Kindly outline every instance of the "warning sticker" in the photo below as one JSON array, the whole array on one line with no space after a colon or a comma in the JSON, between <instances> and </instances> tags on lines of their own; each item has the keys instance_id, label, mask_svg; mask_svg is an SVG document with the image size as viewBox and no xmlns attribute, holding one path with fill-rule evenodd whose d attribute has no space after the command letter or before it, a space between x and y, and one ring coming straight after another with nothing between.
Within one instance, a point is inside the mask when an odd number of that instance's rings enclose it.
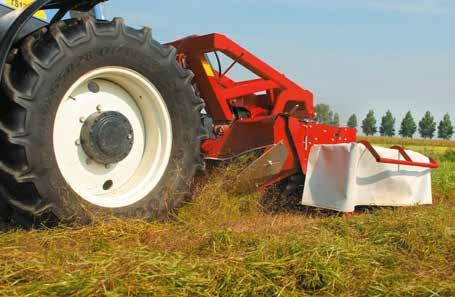
<instances>
[{"instance_id":1,"label":"warning sticker","mask_svg":"<svg viewBox=\"0 0 455 297\"><path fill-rule=\"evenodd\" d=\"M35 1L33 0L3 0L3 3L7 6L14 9L19 9L23 10L24 9L30 4ZM38 11L34 16L42 20L47 20L47 16L45 11Z\"/></svg>"}]
</instances>

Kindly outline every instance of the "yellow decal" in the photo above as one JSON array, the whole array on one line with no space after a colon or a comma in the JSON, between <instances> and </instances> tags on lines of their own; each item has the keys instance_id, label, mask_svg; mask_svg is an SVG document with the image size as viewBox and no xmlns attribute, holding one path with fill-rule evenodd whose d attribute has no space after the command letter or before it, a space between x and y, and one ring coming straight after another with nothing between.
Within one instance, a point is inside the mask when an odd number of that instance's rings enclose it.
<instances>
[{"instance_id":1,"label":"yellow decal","mask_svg":"<svg viewBox=\"0 0 455 297\"><path fill-rule=\"evenodd\" d=\"M24 9L30 4L36 0L3 0L4 4L9 7L15 9L19 9L23 10ZM47 18L46 12L41 10L41 11L36 12L34 16L37 18L44 20L48 19Z\"/></svg>"},{"instance_id":2,"label":"yellow decal","mask_svg":"<svg viewBox=\"0 0 455 297\"><path fill-rule=\"evenodd\" d=\"M207 75L207 76L212 77L216 76L215 75L211 66L208 61L203 61L203 66L205 71Z\"/></svg>"}]
</instances>

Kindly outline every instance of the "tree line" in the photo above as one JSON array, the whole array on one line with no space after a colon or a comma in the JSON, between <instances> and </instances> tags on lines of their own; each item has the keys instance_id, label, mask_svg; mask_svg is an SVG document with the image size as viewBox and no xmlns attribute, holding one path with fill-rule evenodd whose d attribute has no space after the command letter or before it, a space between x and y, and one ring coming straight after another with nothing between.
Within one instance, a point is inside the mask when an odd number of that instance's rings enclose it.
<instances>
[{"instance_id":1,"label":"tree line","mask_svg":"<svg viewBox=\"0 0 455 297\"><path fill-rule=\"evenodd\" d=\"M454 134L454 128L449 113L445 114L442 120L437 123L430 111L427 111L421 120L417 124L411 112L407 112L405 116L402 120L398 132L396 129L397 120L389 109L382 117L379 126L378 125L374 111L370 110L360 126L364 134L368 136L375 136L378 132L382 136L392 137L398 135L407 138L413 138L418 131L421 138L434 139L436 136L441 139L450 140ZM332 111L329 105L325 104L319 104L316 106L317 120L320 123L340 126L340 117L338 113ZM352 114L347 121L347 126L349 127L358 129L359 125L356 114Z\"/></svg>"}]
</instances>

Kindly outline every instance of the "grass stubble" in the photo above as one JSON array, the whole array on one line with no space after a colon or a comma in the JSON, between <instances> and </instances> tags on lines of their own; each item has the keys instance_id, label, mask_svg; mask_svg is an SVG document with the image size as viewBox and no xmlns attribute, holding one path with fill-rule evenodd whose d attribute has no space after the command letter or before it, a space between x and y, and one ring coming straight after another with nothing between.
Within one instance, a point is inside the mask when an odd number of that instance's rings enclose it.
<instances>
[{"instance_id":1,"label":"grass stubble","mask_svg":"<svg viewBox=\"0 0 455 297\"><path fill-rule=\"evenodd\" d=\"M11 231L0 234L0 295L5 296L304 296L455 296L455 163L452 146L431 146L426 143L415 142L407 145L415 146L422 152L432 152L441 162L441 168L434 172L433 179L435 202L433 206L376 209L363 212L352 218L312 216L294 212L268 213L259 203L262 193L243 194L234 191L235 179L243 165L237 164L215 169L207 178L208 182L198 186L194 200L180 210L173 221L165 223L119 220L97 223L87 227L61 227L51 230Z\"/></svg>"}]
</instances>

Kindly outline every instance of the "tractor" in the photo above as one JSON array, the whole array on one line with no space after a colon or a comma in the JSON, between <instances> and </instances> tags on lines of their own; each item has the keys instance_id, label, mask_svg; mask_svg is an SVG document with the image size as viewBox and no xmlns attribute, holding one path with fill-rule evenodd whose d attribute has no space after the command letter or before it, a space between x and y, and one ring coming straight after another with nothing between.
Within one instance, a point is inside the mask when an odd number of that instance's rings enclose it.
<instances>
[{"instance_id":1,"label":"tractor","mask_svg":"<svg viewBox=\"0 0 455 297\"><path fill-rule=\"evenodd\" d=\"M8 220L25 225L71 223L88 223L96 216L108 215L123 218L154 220L166 219L191 195L193 182L197 172L204 169L205 160L227 161L249 152L259 152L260 156L237 178L252 187L270 187L284 181L305 189L302 204L349 212L357 205L396 205L427 204L431 198L430 170L438 166L437 161L397 147L387 149L377 148L366 142L357 143L356 129L317 124L312 92L298 85L234 41L222 34L191 36L164 44L154 41L150 28L137 29L127 26L122 18L104 19L100 0L3 0L0 7L0 213ZM240 65L255 75L254 79L237 81L228 75L235 65ZM233 62L223 70L220 60L221 53ZM394 198L384 201L380 189L393 192ZM415 198L419 193L425 197L422 201Z\"/></svg>"}]
</instances>

